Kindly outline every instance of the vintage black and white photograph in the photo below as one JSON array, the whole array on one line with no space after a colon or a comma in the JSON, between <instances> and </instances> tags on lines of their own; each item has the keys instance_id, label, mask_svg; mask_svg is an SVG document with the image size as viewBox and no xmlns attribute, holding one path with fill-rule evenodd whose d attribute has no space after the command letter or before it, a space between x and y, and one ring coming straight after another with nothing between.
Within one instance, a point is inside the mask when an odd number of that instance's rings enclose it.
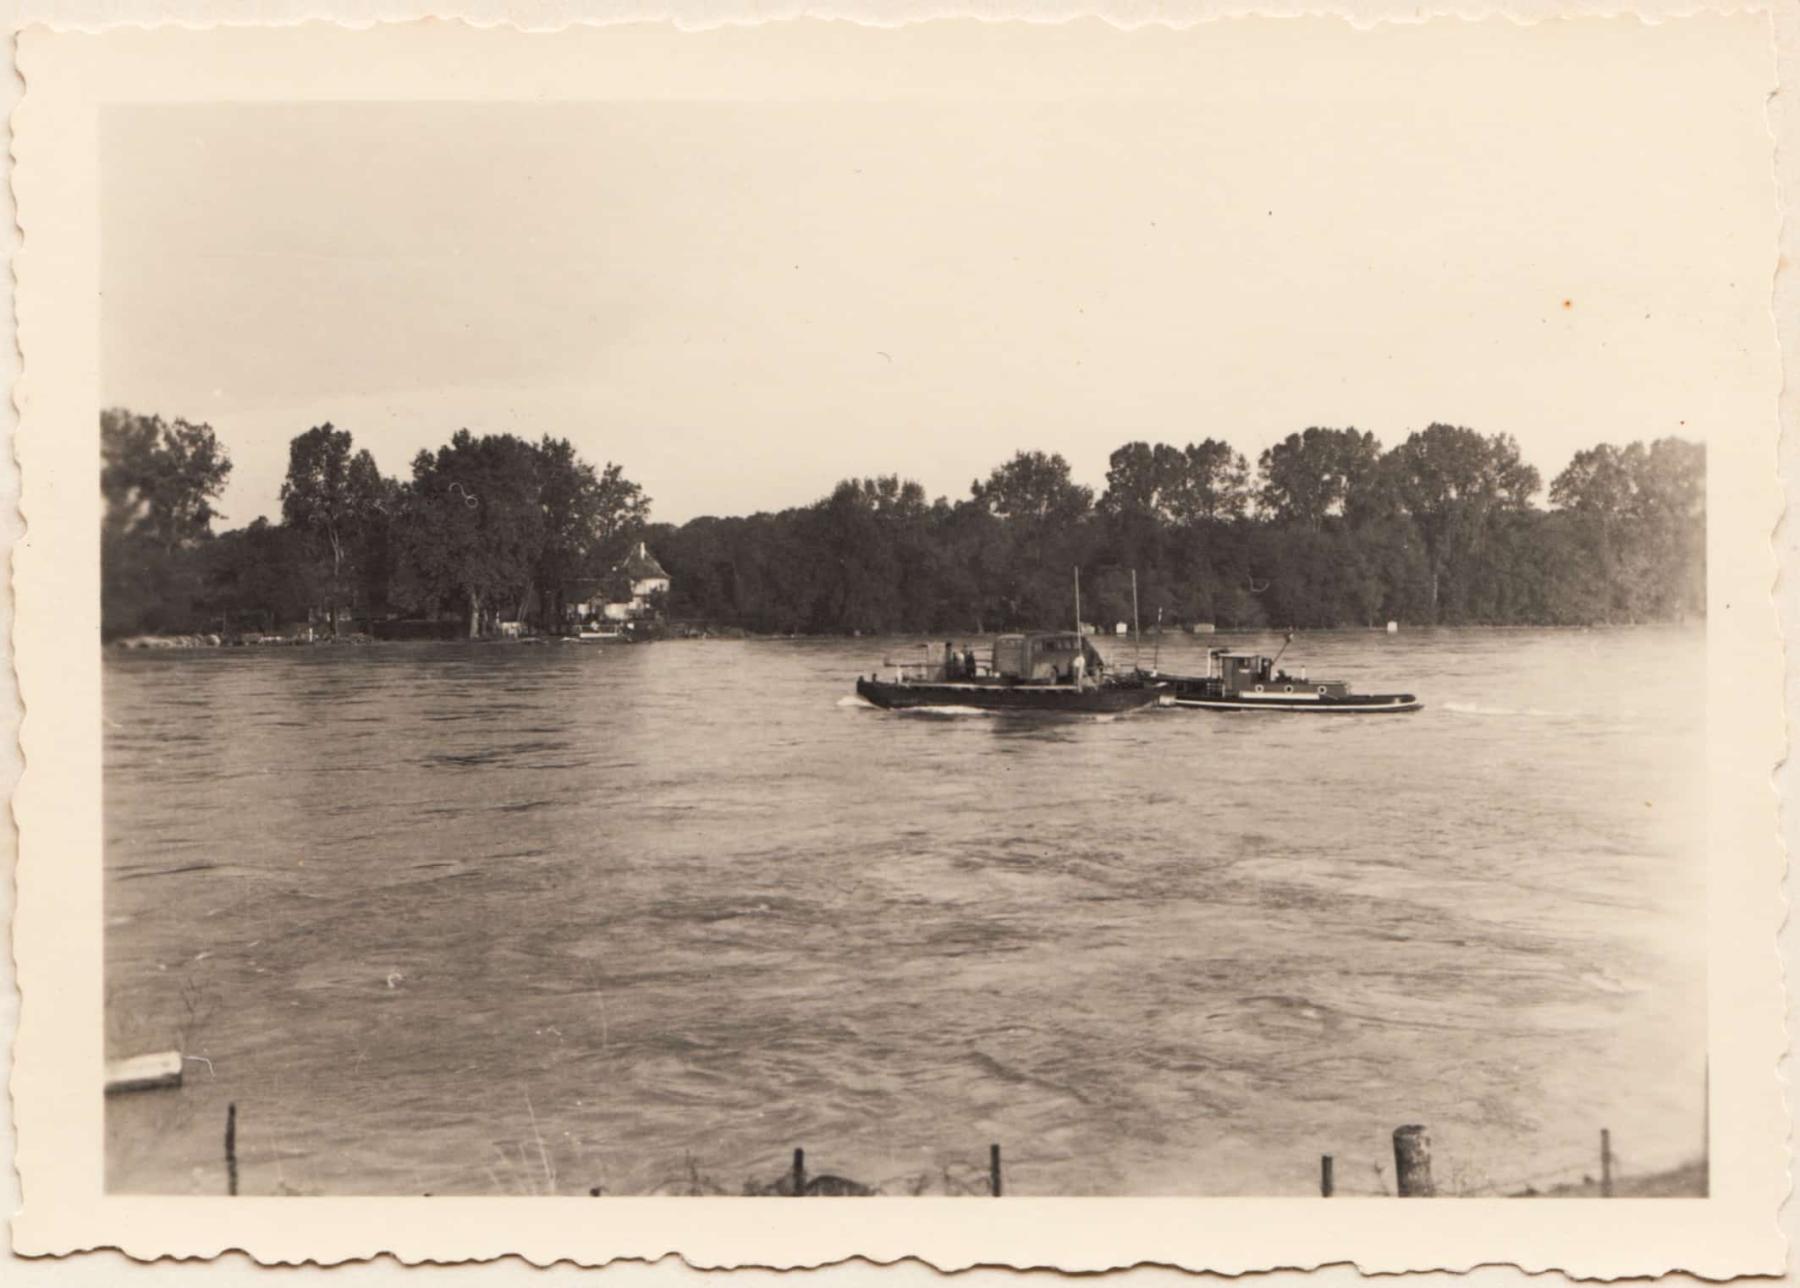
<instances>
[{"instance_id":1,"label":"vintage black and white photograph","mask_svg":"<svg viewBox=\"0 0 1800 1288\"><path fill-rule=\"evenodd\" d=\"M1686 698L1705 669L1705 453L1736 410L1697 377L1738 339L1707 328L1708 265L1672 273L1659 238L1615 236L1649 209L1673 239L1699 238L1714 157L1632 146L1617 120L1567 120L1551 96L1484 130L1482 87L1438 85L1336 115L1302 99L1254 155L1217 119L1128 102L972 112L958 105L168 106L103 119L103 585L109 1186L128 1191L305 1194L1705 1194L1701 707ZM1524 137L1575 194L1535 188L1529 168L1463 164L1473 136L1492 150ZM1353 250L1319 235L1349 204L1385 233Z\"/></svg>"},{"instance_id":2,"label":"vintage black and white photograph","mask_svg":"<svg viewBox=\"0 0 1800 1288\"><path fill-rule=\"evenodd\" d=\"M1229 25L1150 42L1079 26L1032 37L1074 80L1010 63L1009 29L966 30L967 63L876 56L807 93L655 90L597 97L191 97L102 104L95 115L98 366L91 431L99 630L65 648L97 653L106 1196L1383 1199L1705 1199L1716 1191L1716 738L1735 656L1715 644L1720 581L1751 565L1708 558L1721 468L1773 447L1772 206L1735 198L1769 175L1763 87L1717 80L1745 45L1741 24L1436 25L1365 32L1322 21L1259 36L1256 58Z\"/></svg>"}]
</instances>

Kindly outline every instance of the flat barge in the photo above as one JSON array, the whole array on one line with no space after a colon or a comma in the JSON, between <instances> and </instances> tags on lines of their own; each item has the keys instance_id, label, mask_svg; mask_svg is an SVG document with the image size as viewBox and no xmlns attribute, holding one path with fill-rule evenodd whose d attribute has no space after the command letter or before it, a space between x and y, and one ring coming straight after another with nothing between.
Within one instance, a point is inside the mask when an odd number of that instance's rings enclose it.
<instances>
[{"instance_id":1,"label":"flat barge","mask_svg":"<svg viewBox=\"0 0 1800 1288\"><path fill-rule=\"evenodd\" d=\"M888 710L969 709L1029 715L1120 714L1168 702L1172 685L1154 677L1135 674L1109 676L1097 649L1073 631L999 636L985 661L976 658L972 649L959 653L947 643L941 660L894 665L891 680L877 674L856 679L857 696Z\"/></svg>"}]
</instances>

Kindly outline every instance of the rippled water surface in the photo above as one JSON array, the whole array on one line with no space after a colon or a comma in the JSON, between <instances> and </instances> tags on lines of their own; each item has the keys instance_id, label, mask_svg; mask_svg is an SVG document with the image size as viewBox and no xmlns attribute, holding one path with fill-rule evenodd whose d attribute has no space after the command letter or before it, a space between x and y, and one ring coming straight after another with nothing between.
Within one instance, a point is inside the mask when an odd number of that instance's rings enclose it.
<instances>
[{"instance_id":1,"label":"rippled water surface","mask_svg":"<svg viewBox=\"0 0 1800 1288\"><path fill-rule=\"evenodd\" d=\"M1703 715L1692 701L1705 644L1700 630L1302 635L1287 659L1366 689L1413 688L1430 705L1418 715L1359 718L1157 712L1110 720L883 714L847 698L854 677L918 641L677 642L640 646L452 644L106 656L106 934L109 1055L179 1047L190 1055L185 1088L109 1101L109 1183L115 1190L219 1192L225 1104L237 1103L244 1191L309 1193L630 1192L773 1180L798 1144L815 1167L902 1192L975 1186L999 1141L1012 1193L1307 1194L1329 1152L1343 1192L1391 1184L1389 1133L1402 1122L1429 1124L1443 1185L1470 1193L1596 1171L1598 1130L1609 1126L1625 1172L1682 1161L1700 1150L1704 1038ZM1197 664L1199 642L1167 641L1163 669Z\"/></svg>"}]
</instances>

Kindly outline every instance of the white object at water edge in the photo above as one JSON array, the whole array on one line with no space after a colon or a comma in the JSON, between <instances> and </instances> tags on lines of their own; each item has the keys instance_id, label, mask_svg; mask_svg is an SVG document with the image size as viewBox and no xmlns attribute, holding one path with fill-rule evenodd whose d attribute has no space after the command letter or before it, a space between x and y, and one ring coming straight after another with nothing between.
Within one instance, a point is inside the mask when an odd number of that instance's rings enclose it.
<instances>
[{"instance_id":1,"label":"white object at water edge","mask_svg":"<svg viewBox=\"0 0 1800 1288\"><path fill-rule=\"evenodd\" d=\"M181 1086L183 1070L183 1057L179 1052L169 1051L137 1056L107 1062L105 1070L105 1090L107 1094L122 1092Z\"/></svg>"}]
</instances>

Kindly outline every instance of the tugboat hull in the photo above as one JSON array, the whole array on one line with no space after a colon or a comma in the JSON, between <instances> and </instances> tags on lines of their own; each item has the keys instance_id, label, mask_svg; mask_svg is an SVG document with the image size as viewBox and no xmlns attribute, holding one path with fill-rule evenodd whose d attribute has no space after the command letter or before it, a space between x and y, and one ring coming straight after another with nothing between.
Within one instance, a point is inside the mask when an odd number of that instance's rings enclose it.
<instances>
[{"instance_id":1,"label":"tugboat hull","mask_svg":"<svg viewBox=\"0 0 1800 1288\"><path fill-rule=\"evenodd\" d=\"M1172 705L1183 708L1228 711L1278 711L1320 714L1373 714L1414 712L1424 705L1414 694L1361 694L1344 692L1342 684L1320 685L1296 682L1227 691L1215 677L1162 677L1172 685Z\"/></svg>"},{"instance_id":2,"label":"tugboat hull","mask_svg":"<svg viewBox=\"0 0 1800 1288\"><path fill-rule=\"evenodd\" d=\"M968 708L1026 714L1117 714L1155 705L1167 695L1167 685L1113 686L1085 689L1055 685L936 682L893 682L858 678L856 694L876 706L892 710L931 708Z\"/></svg>"},{"instance_id":3,"label":"tugboat hull","mask_svg":"<svg viewBox=\"0 0 1800 1288\"><path fill-rule=\"evenodd\" d=\"M1316 698L1312 700L1297 700L1281 695L1255 699L1242 695L1232 698L1185 697L1178 694L1174 697L1172 705L1183 708L1229 711L1278 711L1320 714L1370 714L1415 712L1423 708L1423 702L1409 694L1357 695L1341 698Z\"/></svg>"}]
</instances>

